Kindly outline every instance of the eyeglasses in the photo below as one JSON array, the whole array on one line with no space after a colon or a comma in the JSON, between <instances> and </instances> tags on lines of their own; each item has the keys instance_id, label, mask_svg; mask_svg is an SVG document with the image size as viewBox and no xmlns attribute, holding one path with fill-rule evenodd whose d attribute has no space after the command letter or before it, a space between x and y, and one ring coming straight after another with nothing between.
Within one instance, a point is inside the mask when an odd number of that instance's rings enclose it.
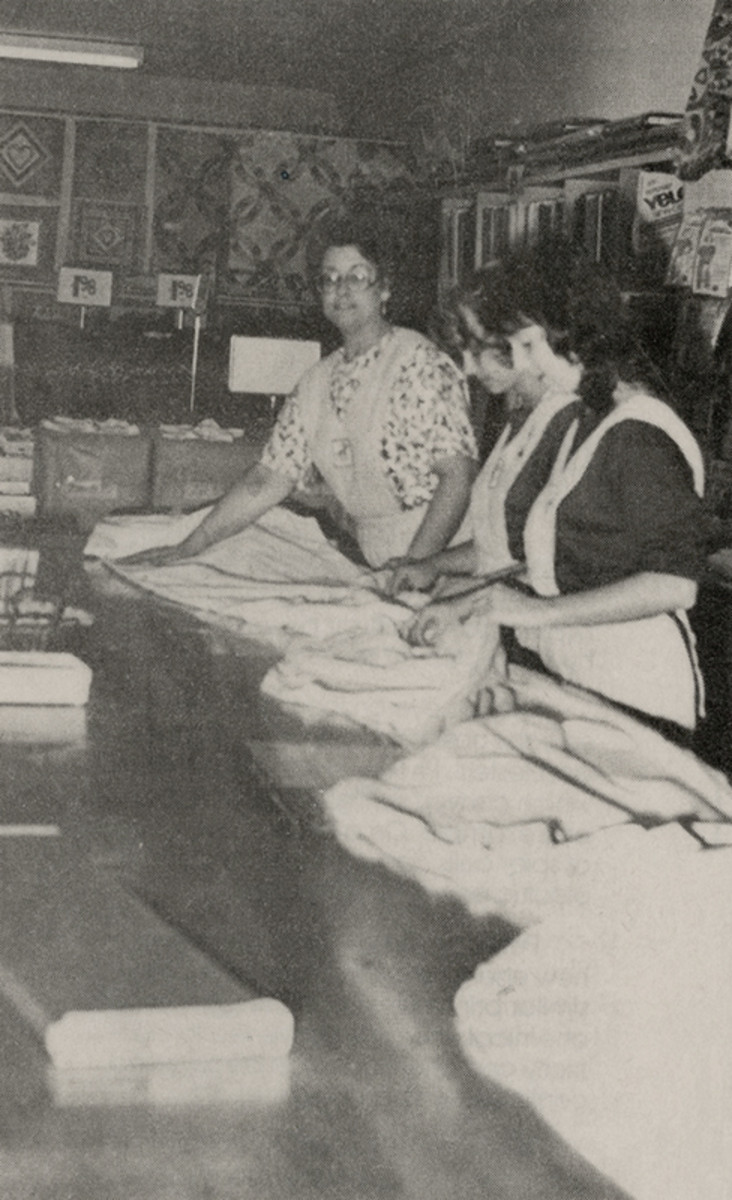
<instances>
[{"instance_id":1,"label":"eyeglasses","mask_svg":"<svg viewBox=\"0 0 732 1200\"><path fill-rule=\"evenodd\" d=\"M346 284L350 290L356 292L363 291L376 284L378 278L367 268L358 266L343 274L336 271L325 271L318 278L318 289L323 293L336 291L340 284Z\"/></svg>"},{"instance_id":2,"label":"eyeglasses","mask_svg":"<svg viewBox=\"0 0 732 1200\"><path fill-rule=\"evenodd\" d=\"M509 338L500 336L486 336L479 338L472 334L463 336L462 353L468 352L477 360L485 352L489 353L498 363L507 368L512 368L514 364L513 349Z\"/></svg>"}]
</instances>

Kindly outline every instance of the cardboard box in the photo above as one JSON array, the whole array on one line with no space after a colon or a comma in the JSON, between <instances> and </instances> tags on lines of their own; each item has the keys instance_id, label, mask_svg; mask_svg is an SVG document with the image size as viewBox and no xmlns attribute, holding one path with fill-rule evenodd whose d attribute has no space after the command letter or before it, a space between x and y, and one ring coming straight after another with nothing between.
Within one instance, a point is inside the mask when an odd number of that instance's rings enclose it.
<instances>
[{"instance_id":1,"label":"cardboard box","mask_svg":"<svg viewBox=\"0 0 732 1200\"><path fill-rule=\"evenodd\" d=\"M209 441L195 436L188 439L169 437L158 431L154 439L152 483L152 507L156 510L189 511L218 499L260 458L262 443L245 436L237 437L231 441Z\"/></svg>"},{"instance_id":2,"label":"cardboard box","mask_svg":"<svg viewBox=\"0 0 732 1200\"><path fill-rule=\"evenodd\" d=\"M103 516L114 511L143 510L149 508L150 501L152 437L147 431L130 434L110 432L79 432L69 427L68 433L41 425L36 434L33 478L39 513L74 515L81 529L90 529Z\"/></svg>"}]
</instances>

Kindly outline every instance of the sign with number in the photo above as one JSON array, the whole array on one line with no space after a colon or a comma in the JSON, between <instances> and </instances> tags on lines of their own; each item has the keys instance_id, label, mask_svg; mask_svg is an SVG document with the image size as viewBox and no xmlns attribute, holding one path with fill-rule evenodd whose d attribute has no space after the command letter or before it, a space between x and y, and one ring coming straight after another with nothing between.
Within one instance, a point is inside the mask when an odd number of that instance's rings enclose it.
<instances>
[{"instance_id":1,"label":"sign with number","mask_svg":"<svg viewBox=\"0 0 732 1200\"><path fill-rule=\"evenodd\" d=\"M201 282L201 275L186 275L161 273L157 278L157 298L156 302L158 306L182 309L192 309L196 306Z\"/></svg>"},{"instance_id":2,"label":"sign with number","mask_svg":"<svg viewBox=\"0 0 732 1200\"><path fill-rule=\"evenodd\" d=\"M59 273L57 300L62 303L68 303L86 306L111 306L113 275L111 271L95 270L80 268L62 267Z\"/></svg>"}]
</instances>

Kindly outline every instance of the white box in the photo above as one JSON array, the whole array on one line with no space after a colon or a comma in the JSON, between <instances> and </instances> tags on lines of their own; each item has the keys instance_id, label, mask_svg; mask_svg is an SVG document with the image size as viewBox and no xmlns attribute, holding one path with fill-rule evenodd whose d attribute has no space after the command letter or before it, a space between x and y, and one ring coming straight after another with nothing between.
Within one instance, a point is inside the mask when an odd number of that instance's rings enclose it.
<instances>
[{"instance_id":1,"label":"white box","mask_svg":"<svg viewBox=\"0 0 732 1200\"><path fill-rule=\"evenodd\" d=\"M92 670L78 658L71 654L36 651L0 651L0 704L25 705L69 705L82 706L87 703L91 684Z\"/></svg>"},{"instance_id":2,"label":"white box","mask_svg":"<svg viewBox=\"0 0 732 1200\"><path fill-rule=\"evenodd\" d=\"M228 386L231 392L272 395L288 395L305 371L320 359L321 348L319 342L288 339L260 338L232 336L230 344L229 377Z\"/></svg>"}]
</instances>

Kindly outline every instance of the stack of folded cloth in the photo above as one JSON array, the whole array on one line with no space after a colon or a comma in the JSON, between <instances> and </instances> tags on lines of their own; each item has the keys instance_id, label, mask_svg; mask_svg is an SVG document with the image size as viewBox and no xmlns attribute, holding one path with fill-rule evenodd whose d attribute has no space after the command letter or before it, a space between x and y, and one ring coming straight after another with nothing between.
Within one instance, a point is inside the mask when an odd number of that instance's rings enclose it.
<instances>
[{"instance_id":1,"label":"stack of folded cloth","mask_svg":"<svg viewBox=\"0 0 732 1200\"><path fill-rule=\"evenodd\" d=\"M52 418L46 418L41 423L42 427L56 433L69 434L79 433L86 434L116 434L126 436L135 436L140 434L140 427L123 419L109 418L102 420L98 420L91 418L76 418L59 415Z\"/></svg>"},{"instance_id":2,"label":"stack of folded cloth","mask_svg":"<svg viewBox=\"0 0 732 1200\"><path fill-rule=\"evenodd\" d=\"M21 546L2 546L0 550L0 651L39 650L55 650L64 645L68 634L91 626L94 617L84 609L67 604L63 597L46 597L36 594L35 587L39 558L39 550Z\"/></svg>"},{"instance_id":3,"label":"stack of folded cloth","mask_svg":"<svg viewBox=\"0 0 732 1200\"><path fill-rule=\"evenodd\" d=\"M213 418L207 418L195 425L182 424L182 425L163 424L159 426L161 436L167 440L182 441L201 440L209 442L222 442L231 443L244 436L244 430L240 428L222 428Z\"/></svg>"},{"instance_id":4,"label":"stack of folded cloth","mask_svg":"<svg viewBox=\"0 0 732 1200\"><path fill-rule=\"evenodd\" d=\"M30 516L35 512L35 499L31 494L31 486L33 474L33 459L34 447L33 434L30 429L7 427L0 430L0 512L14 512Z\"/></svg>"}]
</instances>

